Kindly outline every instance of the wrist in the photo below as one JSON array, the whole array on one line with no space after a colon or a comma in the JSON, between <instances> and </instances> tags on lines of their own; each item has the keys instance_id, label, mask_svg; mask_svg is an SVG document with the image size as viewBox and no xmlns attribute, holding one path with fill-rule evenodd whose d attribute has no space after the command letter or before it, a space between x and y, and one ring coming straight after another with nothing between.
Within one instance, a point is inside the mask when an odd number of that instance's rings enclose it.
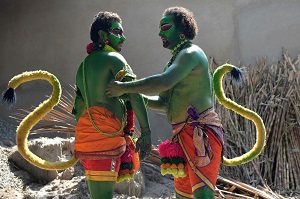
<instances>
[{"instance_id":1,"label":"wrist","mask_svg":"<svg viewBox=\"0 0 300 199\"><path fill-rule=\"evenodd\" d=\"M151 135L151 130L149 126L147 127L141 127L141 136Z\"/></svg>"}]
</instances>

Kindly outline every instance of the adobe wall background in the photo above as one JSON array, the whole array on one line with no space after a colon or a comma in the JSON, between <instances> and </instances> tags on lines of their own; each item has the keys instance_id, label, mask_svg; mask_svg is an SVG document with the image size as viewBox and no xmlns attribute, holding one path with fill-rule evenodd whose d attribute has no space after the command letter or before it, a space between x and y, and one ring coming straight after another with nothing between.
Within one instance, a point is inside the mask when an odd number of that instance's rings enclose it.
<instances>
[{"instance_id":1,"label":"adobe wall background","mask_svg":"<svg viewBox=\"0 0 300 199\"><path fill-rule=\"evenodd\" d=\"M270 62L281 58L282 47L288 50L292 58L300 53L300 0L265 0L261 1L251 0L204 0L200 1L196 0L183 1L179 0L90 0L50 0L0 0L0 91L5 90L8 82L13 76L25 71L41 69L46 70L56 75L64 88L70 90L69 85L73 85L77 68L86 55L85 46L90 42L89 35L89 28L93 17L97 12L105 10L117 12L122 19L127 40L121 52L138 76L140 78L161 72L164 65L170 58L169 51L163 48L158 33L158 27L162 12L169 6L183 6L193 11L198 24L199 31L198 37L193 41L205 51L208 57L215 57L218 63L222 64L229 59L232 64L237 64L239 60L244 66L255 65L256 57L266 56ZM36 81L23 84L17 89L18 103L16 107L9 112L4 106L0 106L0 118L13 122L8 116L11 112L15 112L19 108L29 108L45 99L44 95L49 95L52 89L47 82ZM169 137L170 133L170 127L167 122L164 115L153 111L149 111L152 128L154 133L153 141L158 140L157 133L168 132L165 136L160 135L161 140Z\"/></svg>"}]
</instances>

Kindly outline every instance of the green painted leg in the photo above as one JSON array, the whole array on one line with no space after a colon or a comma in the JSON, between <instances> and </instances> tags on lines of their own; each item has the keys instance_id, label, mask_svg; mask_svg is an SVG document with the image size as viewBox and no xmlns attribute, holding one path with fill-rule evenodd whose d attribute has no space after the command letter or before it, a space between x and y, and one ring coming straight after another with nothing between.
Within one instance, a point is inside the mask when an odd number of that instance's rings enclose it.
<instances>
[{"instance_id":1,"label":"green painted leg","mask_svg":"<svg viewBox=\"0 0 300 199\"><path fill-rule=\"evenodd\" d=\"M185 198L184 198L180 196L179 197L176 193L176 199L187 199Z\"/></svg>"},{"instance_id":2,"label":"green painted leg","mask_svg":"<svg viewBox=\"0 0 300 199\"><path fill-rule=\"evenodd\" d=\"M201 189L194 192L193 194L195 199L213 199L215 198L214 191L207 187L205 187Z\"/></svg>"},{"instance_id":3,"label":"green painted leg","mask_svg":"<svg viewBox=\"0 0 300 199\"><path fill-rule=\"evenodd\" d=\"M207 187L206 187L204 188L203 188L194 192L193 195L194 195L194 199L215 199L214 191ZM176 199L187 199L185 198L180 196L176 194Z\"/></svg>"},{"instance_id":4,"label":"green painted leg","mask_svg":"<svg viewBox=\"0 0 300 199\"><path fill-rule=\"evenodd\" d=\"M91 199L100 199L98 198L105 199L112 199L113 197L114 190L114 186L115 182L101 182L97 181L87 180L90 193L91 197Z\"/></svg>"}]
</instances>

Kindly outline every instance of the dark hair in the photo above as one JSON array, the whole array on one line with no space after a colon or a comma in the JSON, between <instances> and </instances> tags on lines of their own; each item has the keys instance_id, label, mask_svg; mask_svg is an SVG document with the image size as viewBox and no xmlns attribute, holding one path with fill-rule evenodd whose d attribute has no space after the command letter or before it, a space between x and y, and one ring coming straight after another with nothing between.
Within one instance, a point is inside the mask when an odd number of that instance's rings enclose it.
<instances>
[{"instance_id":1,"label":"dark hair","mask_svg":"<svg viewBox=\"0 0 300 199\"><path fill-rule=\"evenodd\" d=\"M194 18L194 17L193 13L189 10L185 8L181 7L170 7L165 10L163 14L164 16L167 15L172 14L174 17L174 23L181 28L186 37L192 40L193 39L197 36L198 30L197 24Z\"/></svg>"},{"instance_id":2,"label":"dark hair","mask_svg":"<svg viewBox=\"0 0 300 199\"><path fill-rule=\"evenodd\" d=\"M93 22L91 26L90 33L90 39L94 42L92 43L97 43L99 39L99 33L98 35L99 30L101 30L108 31L111 27L112 22L117 22L122 23L122 21L120 17L119 17L117 13L110 12L106 11L102 12L102 11L100 12L94 16Z\"/></svg>"}]
</instances>

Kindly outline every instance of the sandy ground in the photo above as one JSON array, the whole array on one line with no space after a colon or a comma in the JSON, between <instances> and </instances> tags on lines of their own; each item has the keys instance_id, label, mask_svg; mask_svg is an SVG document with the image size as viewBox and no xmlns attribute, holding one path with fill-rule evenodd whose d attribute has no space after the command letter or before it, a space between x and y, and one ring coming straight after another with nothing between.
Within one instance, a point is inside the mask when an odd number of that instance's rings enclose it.
<instances>
[{"instance_id":1,"label":"sandy ground","mask_svg":"<svg viewBox=\"0 0 300 199\"><path fill-rule=\"evenodd\" d=\"M86 199L90 198L83 170L81 164L77 163L74 168L73 177L69 180L61 180L62 173L54 180L46 184L41 183L27 172L19 169L12 163L8 161L8 157L11 152L16 149L15 144L15 133L16 127L13 126L0 119L0 199L53 199ZM145 199L156 198L167 198L171 199L175 198L174 191L173 181L169 178L161 176L158 166L148 163L142 163L142 174L144 178L145 188L141 198ZM140 198L138 197L132 196L115 192L114 197L116 199L121 199Z\"/></svg>"}]
</instances>

